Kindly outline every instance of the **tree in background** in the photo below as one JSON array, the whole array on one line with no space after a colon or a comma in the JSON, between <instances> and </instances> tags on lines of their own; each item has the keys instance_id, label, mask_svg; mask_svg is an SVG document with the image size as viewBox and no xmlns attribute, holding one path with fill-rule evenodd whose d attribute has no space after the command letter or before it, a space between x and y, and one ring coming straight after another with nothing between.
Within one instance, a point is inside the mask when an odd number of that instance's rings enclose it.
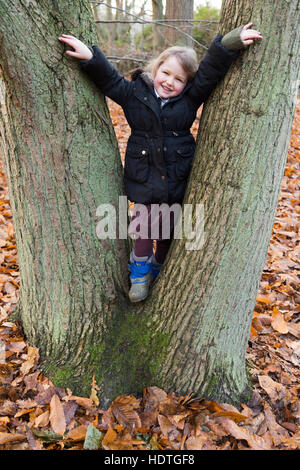
<instances>
[{"instance_id":1,"label":"tree in background","mask_svg":"<svg viewBox=\"0 0 300 470\"><path fill-rule=\"evenodd\" d=\"M204 243L200 250L185 250L186 240L174 240L165 266L148 299L137 306L128 302L127 241L122 239L99 240L96 235L97 206L110 203L118 210L120 194L124 194L120 158L112 125L104 98L81 72L78 64L66 56L57 38L63 32L72 33L91 45L98 40L88 0L63 0L28 3L9 0L0 3L1 146L11 202L21 277L21 290L17 311L29 343L39 348L43 372L58 386L69 387L76 393L88 394L93 375L98 385L103 407L120 393L140 393L145 386L156 385L177 394L191 393L220 401L239 403L248 395L249 385L245 370L245 355L254 305L269 242L281 185L296 99L300 40L298 0L283 3L279 0L243 0L241 9L235 0L224 0L221 12L220 32L226 32L251 20L263 34L264 42L242 53L205 105L201 120L194 163L184 203L204 205Z\"/></svg>"},{"instance_id":2,"label":"tree in background","mask_svg":"<svg viewBox=\"0 0 300 470\"><path fill-rule=\"evenodd\" d=\"M183 21L179 23L169 22L167 21L173 19L178 19L182 20L187 19L193 19L193 10L194 0L166 0L165 23L173 26L185 25L182 29L186 33L191 36L192 34L192 25ZM183 34L179 31L173 28L166 28L165 35L165 48L177 44L191 46L192 42L191 38Z\"/></svg>"},{"instance_id":3,"label":"tree in background","mask_svg":"<svg viewBox=\"0 0 300 470\"><path fill-rule=\"evenodd\" d=\"M164 32L164 28L162 28L158 25L154 25L153 28L153 49L156 50L160 50L163 45ZM163 18L163 4L162 0L152 0L152 12L153 12L152 16L153 20L162 20Z\"/></svg>"}]
</instances>

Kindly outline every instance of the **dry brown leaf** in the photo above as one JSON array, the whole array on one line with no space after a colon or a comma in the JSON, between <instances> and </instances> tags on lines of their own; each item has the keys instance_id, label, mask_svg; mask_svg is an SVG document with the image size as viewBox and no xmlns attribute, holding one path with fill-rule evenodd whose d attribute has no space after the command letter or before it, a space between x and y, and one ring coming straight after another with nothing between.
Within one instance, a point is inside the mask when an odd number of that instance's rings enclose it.
<instances>
[{"instance_id":1,"label":"dry brown leaf","mask_svg":"<svg viewBox=\"0 0 300 470\"><path fill-rule=\"evenodd\" d=\"M71 400L75 401L78 405L83 407L87 409L91 408L94 406L93 401L89 398L77 396L70 395L67 400L67 401Z\"/></svg>"},{"instance_id":2,"label":"dry brown leaf","mask_svg":"<svg viewBox=\"0 0 300 470\"><path fill-rule=\"evenodd\" d=\"M123 424L124 426L129 428L133 430L141 427L141 420L138 414L134 409L139 408L140 403L138 399L131 395L120 395L113 401L109 409L115 417L119 424Z\"/></svg>"},{"instance_id":3,"label":"dry brown leaf","mask_svg":"<svg viewBox=\"0 0 300 470\"><path fill-rule=\"evenodd\" d=\"M150 408L158 408L160 404L161 404L167 401L167 393L163 390L155 386L154 386L144 389L144 394L143 398L144 404L145 409Z\"/></svg>"},{"instance_id":4,"label":"dry brown leaf","mask_svg":"<svg viewBox=\"0 0 300 470\"><path fill-rule=\"evenodd\" d=\"M271 321L272 328L282 334L287 334L289 330L288 325L284 318L284 317L280 311L276 308L274 306L272 316L272 323Z\"/></svg>"},{"instance_id":5,"label":"dry brown leaf","mask_svg":"<svg viewBox=\"0 0 300 470\"><path fill-rule=\"evenodd\" d=\"M289 432L277 423L274 415L270 407L266 402L264 405L264 413L267 425L273 440L274 445L277 446L282 442L284 438L288 438L289 436Z\"/></svg>"},{"instance_id":6,"label":"dry brown leaf","mask_svg":"<svg viewBox=\"0 0 300 470\"><path fill-rule=\"evenodd\" d=\"M26 347L26 343L23 341L12 341L7 344L6 349L13 352L18 353L22 352L25 348Z\"/></svg>"},{"instance_id":7,"label":"dry brown leaf","mask_svg":"<svg viewBox=\"0 0 300 470\"><path fill-rule=\"evenodd\" d=\"M300 449L300 432L295 433L292 437L284 438L282 441L282 442L289 450L293 450Z\"/></svg>"},{"instance_id":8,"label":"dry brown leaf","mask_svg":"<svg viewBox=\"0 0 300 470\"><path fill-rule=\"evenodd\" d=\"M201 435L195 436L190 436L185 442L185 446L187 450L200 450L202 449L204 444L208 441L208 437L207 434L203 433Z\"/></svg>"},{"instance_id":9,"label":"dry brown leaf","mask_svg":"<svg viewBox=\"0 0 300 470\"><path fill-rule=\"evenodd\" d=\"M248 421L248 417L236 412L230 411L220 411L215 413L211 416L215 417L219 417L222 416L227 417L231 419L237 423L243 422L244 421Z\"/></svg>"},{"instance_id":10,"label":"dry brown leaf","mask_svg":"<svg viewBox=\"0 0 300 470\"><path fill-rule=\"evenodd\" d=\"M256 301L263 303L271 303L271 299L267 296L259 295L258 297L257 295Z\"/></svg>"},{"instance_id":11,"label":"dry brown leaf","mask_svg":"<svg viewBox=\"0 0 300 470\"><path fill-rule=\"evenodd\" d=\"M255 434L251 434L246 428L238 426L236 423L231 420L223 417L219 419L224 429L237 440L244 440L248 442L249 447L255 450L268 450L272 448L271 441L270 443L270 438L267 439L264 437L259 436Z\"/></svg>"},{"instance_id":12,"label":"dry brown leaf","mask_svg":"<svg viewBox=\"0 0 300 470\"><path fill-rule=\"evenodd\" d=\"M62 434L63 435L66 429L66 423L64 414L63 407L58 396L56 394L52 396L50 403L50 414L49 418L53 431L58 434Z\"/></svg>"},{"instance_id":13,"label":"dry brown leaf","mask_svg":"<svg viewBox=\"0 0 300 470\"><path fill-rule=\"evenodd\" d=\"M288 325L289 333L296 337L296 338L300 339L300 323L289 323Z\"/></svg>"},{"instance_id":14,"label":"dry brown leaf","mask_svg":"<svg viewBox=\"0 0 300 470\"><path fill-rule=\"evenodd\" d=\"M45 412L36 417L34 424L35 427L43 427L48 425L49 424L49 420L50 414L49 410L46 410Z\"/></svg>"},{"instance_id":15,"label":"dry brown leaf","mask_svg":"<svg viewBox=\"0 0 300 470\"><path fill-rule=\"evenodd\" d=\"M27 360L21 365L20 370L23 375L27 375L31 370L37 362L39 358L39 355L38 348L35 348L30 346L28 347Z\"/></svg>"},{"instance_id":16,"label":"dry brown leaf","mask_svg":"<svg viewBox=\"0 0 300 470\"><path fill-rule=\"evenodd\" d=\"M109 445L115 441L117 437L117 433L111 428L109 427L103 439L102 444L104 448L108 447Z\"/></svg>"},{"instance_id":17,"label":"dry brown leaf","mask_svg":"<svg viewBox=\"0 0 300 470\"><path fill-rule=\"evenodd\" d=\"M95 406L99 406L100 402L97 394L97 390L99 390L99 388L96 383L95 378L95 376L93 376L92 381L92 385L90 399L95 405Z\"/></svg>"},{"instance_id":18,"label":"dry brown leaf","mask_svg":"<svg viewBox=\"0 0 300 470\"><path fill-rule=\"evenodd\" d=\"M174 425L172 424L168 418L163 415L158 415L158 422L162 432L162 434L166 435L174 429Z\"/></svg>"},{"instance_id":19,"label":"dry brown leaf","mask_svg":"<svg viewBox=\"0 0 300 470\"><path fill-rule=\"evenodd\" d=\"M260 385L274 403L278 400L279 400L286 396L286 392L285 387L280 384L276 382L270 377L266 375L262 376L258 376L259 383Z\"/></svg>"},{"instance_id":20,"label":"dry brown leaf","mask_svg":"<svg viewBox=\"0 0 300 470\"><path fill-rule=\"evenodd\" d=\"M29 413L31 412L36 408L32 408L28 409L20 410L20 411L16 413L14 417L17 418Z\"/></svg>"},{"instance_id":21,"label":"dry brown leaf","mask_svg":"<svg viewBox=\"0 0 300 470\"><path fill-rule=\"evenodd\" d=\"M16 441L21 441L26 440L26 435L18 433L14 433L0 432L0 445L5 444Z\"/></svg>"},{"instance_id":22,"label":"dry brown leaf","mask_svg":"<svg viewBox=\"0 0 300 470\"><path fill-rule=\"evenodd\" d=\"M69 431L65 438L65 439L69 440L78 441L84 441L85 438L88 425L80 425Z\"/></svg>"},{"instance_id":23,"label":"dry brown leaf","mask_svg":"<svg viewBox=\"0 0 300 470\"><path fill-rule=\"evenodd\" d=\"M0 425L5 425L9 423L10 422L10 418L7 416L2 416L4 417L0 417Z\"/></svg>"}]
</instances>

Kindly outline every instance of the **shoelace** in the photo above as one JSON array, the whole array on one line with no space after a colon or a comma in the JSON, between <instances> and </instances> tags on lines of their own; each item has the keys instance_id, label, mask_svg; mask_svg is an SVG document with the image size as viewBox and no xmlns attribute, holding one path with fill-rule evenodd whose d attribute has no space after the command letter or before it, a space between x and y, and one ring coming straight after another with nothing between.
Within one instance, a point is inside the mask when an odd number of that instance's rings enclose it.
<instances>
[{"instance_id":1,"label":"shoelace","mask_svg":"<svg viewBox=\"0 0 300 470\"><path fill-rule=\"evenodd\" d=\"M149 273L150 269L151 269L151 265L150 263L142 262L136 263L138 262L134 262L130 264L128 264L131 275L131 279L134 279L142 277Z\"/></svg>"}]
</instances>

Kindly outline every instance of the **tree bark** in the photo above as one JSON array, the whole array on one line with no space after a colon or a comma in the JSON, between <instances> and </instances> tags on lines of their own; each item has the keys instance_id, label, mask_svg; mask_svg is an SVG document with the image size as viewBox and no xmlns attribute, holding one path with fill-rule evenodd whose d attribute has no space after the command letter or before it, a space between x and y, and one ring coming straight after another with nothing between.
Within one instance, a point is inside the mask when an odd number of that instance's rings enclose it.
<instances>
[{"instance_id":1,"label":"tree bark","mask_svg":"<svg viewBox=\"0 0 300 470\"><path fill-rule=\"evenodd\" d=\"M44 371L61 382L71 380L75 387L89 391L91 372L102 346L111 317L126 298L127 279L124 275L127 269L126 243L116 240L99 240L96 234L96 209L102 203L110 203L118 207L118 194L122 192L122 171L116 139L104 99L81 71L77 61L66 56L62 45L57 38L63 33L72 34L91 43L97 42L89 1L80 1L75 10L71 1L17 2L12 1L0 2L1 28L1 155L4 160L11 202L21 276L20 304L23 327L30 343L39 347Z\"/></svg>"},{"instance_id":2,"label":"tree bark","mask_svg":"<svg viewBox=\"0 0 300 470\"><path fill-rule=\"evenodd\" d=\"M199 396L238 404L249 397L251 390L245 367L245 358L251 322L260 280L266 257L282 181L299 83L299 2L295 0L284 7L280 1L243 2L243 10L236 11L236 1L228 0L223 3L220 30L223 34L240 25L251 21L263 34L263 41L242 52L236 62L205 105L200 124L195 158L185 199L185 204L204 204L204 245L200 250L188 251L184 248L187 240L174 240L163 270L148 299L119 320L118 334L112 335L110 347L102 357L104 369L118 370L119 390L133 392L150 383L180 394L193 392Z\"/></svg>"},{"instance_id":3,"label":"tree bark","mask_svg":"<svg viewBox=\"0 0 300 470\"><path fill-rule=\"evenodd\" d=\"M102 203L111 203L118 209L118 196L123 193L121 165L115 137L103 97L82 74L77 63L64 55L63 47L56 39L63 32L72 34L92 44L96 36L88 1L80 0L75 10L71 1L15 2L11 0L0 3L1 127L1 145L11 201L21 275L20 308L24 329L30 343L40 348L42 370L57 385L70 387L74 393L88 393L93 374L100 388L99 395L104 407L119 393L140 393L145 386L156 385L178 394L190 393L239 404L249 389L245 368L245 356L253 310L273 224L286 157L295 105L299 70L299 1L244 0L239 10L234 0L225 0L222 6L220 31L224 33L251 20L264 36L263 41L243 52L205 105L201 120L194 163L184 203L204 205L204 243L201 249L186 251L185 240L174 240L164 268L146 301L136 305L129 304L127 297L127 243L123 240L99 240L95 232L97 207Z\"/></svg>"},{"instance_id":4,"label":"tree bark","mask_svg":"<svg viewBox=\"0 0 300 470\"><path fill-rule=\"evenodd\" d=\"M165 23L168 24L173 27L171 28L167 27L165 31L165 47L172 46L176 44L183 45L191 47L193 42L190 36L192 35L192 25L183 21L177 23L171 22L168 23L168 20L173 19L177 19L181 20L188 19L193 19L193 10L194 0L166 0ZM184 31L185 35L180 31Z\"/></svg>"},{"instance_id":5,"label":"tree bark","mask_svg":"<svg viewBox=\"0 0 300 470\"><path fill-rule=\"evenodd\" d=\"M163 36L164 38L163 29L165 28L162 28L158 25L154 24L153 27L153 48L154 50L158 50L162 47L163 43ZM162 20L163 18L163 5L162 0L152 0L152 16L153 20Z\"/></svg>"}]
</instances>

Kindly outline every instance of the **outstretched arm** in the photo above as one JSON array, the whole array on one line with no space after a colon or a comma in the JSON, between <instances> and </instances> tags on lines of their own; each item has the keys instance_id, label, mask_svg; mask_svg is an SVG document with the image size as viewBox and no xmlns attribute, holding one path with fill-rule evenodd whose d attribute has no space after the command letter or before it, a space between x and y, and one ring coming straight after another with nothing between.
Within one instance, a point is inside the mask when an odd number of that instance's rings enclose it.
<instances>
[{"instance_id":1,"label":"outstretched arm","mask_svg":"<svg viewBox=\"0 0 300 470\"><path fill-rule=\"evenodd\" d=\"M261 33L253 29L250 29L253 23L249 23L244 26L235 29L223 36L219 34L215 38L200 64L197 72L193 80L192 86L189 92L189 95L193 102L200 106L208 97L217 84L224 76L232 63L238 55L240 49L244 49L253 43L255 39L262 39Z\"/></svg>"},{"instance_id":2,"label":"outstretched arm","mask_svg":"<svg viewBox=\"0 0 300 470\"><path fill-rule=\"evenodd\" d=\"M253 43L255 39L262 39L261 33L255 30L249 28L254 24L251 22L247 24L239 27L231 31L224 36L221 42L227 49L232 50L237 50L242 48L246 48Z\"/></svg>"},{"instance_id":3,"label":"outstretched arm","mask_svg":"<svg viewBox=\"0 0 300 470\"><path fill-rule=\"evenodd\" d=\"M81 60L81 65L83 69L89 76L103 93L122 106L125 104L132 91L132 83L125 79L107 59L97 46L93 46L91 49L74 36L63 34L58 39L62 42L73 48L75 50L67 50L66 54L77 59Z\"/></svg>"}]
</instances>

